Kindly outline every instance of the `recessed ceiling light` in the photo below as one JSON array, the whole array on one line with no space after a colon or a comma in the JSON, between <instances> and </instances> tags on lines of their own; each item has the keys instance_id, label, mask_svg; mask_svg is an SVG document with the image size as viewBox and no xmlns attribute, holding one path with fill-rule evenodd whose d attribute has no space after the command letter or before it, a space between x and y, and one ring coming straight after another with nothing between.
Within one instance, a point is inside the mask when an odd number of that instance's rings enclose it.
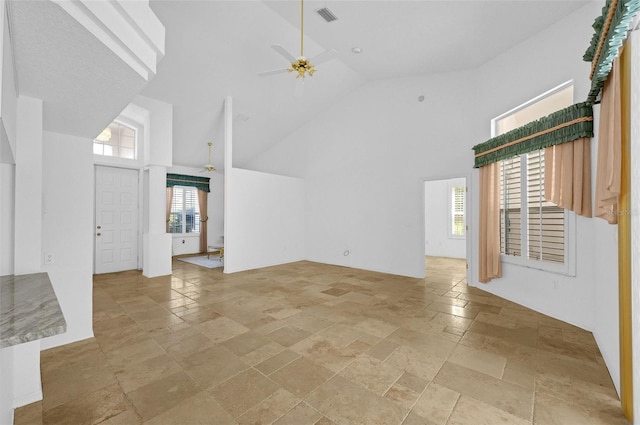
<instances>
[{"instance_id":1,"label":"recessed ceiling light","mask_svg":"<svg viewBox=\"0 0 640 425\"><path fill-rule=\"evenodd\" d=\"M362 52L362 49L359 47L353 47L352 50L352 52L358 54Z\"/></svg>"}]
</instances>

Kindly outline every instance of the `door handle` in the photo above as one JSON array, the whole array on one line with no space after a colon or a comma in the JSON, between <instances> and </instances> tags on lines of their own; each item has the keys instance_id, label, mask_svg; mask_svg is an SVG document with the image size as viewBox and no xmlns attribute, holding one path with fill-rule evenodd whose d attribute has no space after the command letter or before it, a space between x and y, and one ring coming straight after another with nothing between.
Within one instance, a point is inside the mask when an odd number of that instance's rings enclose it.
<instances>
[{"instance_id":1,"label":"door handle","mask_svg":"<svg viewBox=\"0 0 640 425\"><path fill-rule=\"evenodd\" d=\"M100 232L95 235L100 236L101 236L101 233Z\"/></svg>"}]
</instances>

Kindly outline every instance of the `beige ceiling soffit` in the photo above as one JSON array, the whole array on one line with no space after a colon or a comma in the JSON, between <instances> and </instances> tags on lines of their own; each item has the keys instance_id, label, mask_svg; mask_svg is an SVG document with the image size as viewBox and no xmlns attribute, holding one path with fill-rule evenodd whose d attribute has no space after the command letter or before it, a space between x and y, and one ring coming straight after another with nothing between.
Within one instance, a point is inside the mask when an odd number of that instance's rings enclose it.
<instances>
[{"instance_id":1,"label":"beige ceiling soffit","mask_svg":"<svg viewBox=\"0 0 640 425\"><path fill-rule=\"evenodd\" d=\"M165 28L155 15L149 6L147 1L124 1L120 0L108 1L76 0L52 0L90 32L122 60L147 81L151 79L156 73L156 65L164 55L165 41Z\"/></svg>"}]
</instances>

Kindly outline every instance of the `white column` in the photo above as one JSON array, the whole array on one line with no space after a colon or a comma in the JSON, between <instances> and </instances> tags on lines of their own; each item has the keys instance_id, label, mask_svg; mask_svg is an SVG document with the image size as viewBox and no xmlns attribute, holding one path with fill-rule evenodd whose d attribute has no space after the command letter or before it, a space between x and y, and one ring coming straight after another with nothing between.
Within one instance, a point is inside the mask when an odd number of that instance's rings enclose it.
<instances>
[{"instance_id":1,"label":"white column","mask_svg":"<svg viewBox=\"0 0 640 425\"><path fill-rule=\"evenodd\" d=\"M42 197L43 158L42 153L43 129L43 113L42 100L21 96L18 101L16 153L15 188L15 267L14 274L19 275L40 272L43 263L42 242L42 216L43 212Z\"/></svg>"},{"instance_id":2,"label":"white column","mask_svg":"<svg viewBox=\"0 0 640 425\"><path fill-rule=\"evenodd\" d=\"M15 222L15 165L0 163L0 276L2 276L14 274L15 260L14 262L15 240L14 236Z\"/></svg>"},{"instance_id":3,"label":"white column","mask_svg":"<svg viewBox=\"0 0 640 425\"><path fill-rule=\"evenodd\" d=\"M232 133L233 127L233 104L231 95L225 98L224 109L224 219L224 232L225 260L224 273L228 270L233 270L233 235L228 234L228 229L231 228L229 220L233 220L231 216L228 212L231 211L232 205L230 205L231 198L228 194L228 189L230 186L232 177L231 177L233 165L232 160L232 145L233 137Z\"/></svg>"},{"instance_id":4,"label":"white column","mask_svg":"<svg viewBox=\"0 0 640 425\"><path fill-rule=\"evenodd\" d=\"M0 349L0 424L13 424L14 420L13 401L13 396L14 392L13 383L14 378L13 375L13 349L9 347Z\"/></svg>"},{"instance_id":5,"label":"white column","mask_svg":"<svg viewBox=\"0 0 640 425\"><path fill-rule=\"evenodd\" d=\"M148 230L143 236L143 276L150 277L162 276L171 274L171 245L172 239L171 234L166 233L166 178L167 168L164 166L154 165L150 165L147 172L148 186L148 207L147 213Z\"/></svg>"},{"instance_id":6,"label":"white column","mask_svg":"<svg viewBox=\"0 0 640 425\"><path fill-rule=\"evenodd\" d=\"M13 353L13 385L14 389L13 398L13 407L17 408L43 399L40 371L40 340L36 340L29 342L20 344L9 348Z\"/></svg>"}]
</instances>

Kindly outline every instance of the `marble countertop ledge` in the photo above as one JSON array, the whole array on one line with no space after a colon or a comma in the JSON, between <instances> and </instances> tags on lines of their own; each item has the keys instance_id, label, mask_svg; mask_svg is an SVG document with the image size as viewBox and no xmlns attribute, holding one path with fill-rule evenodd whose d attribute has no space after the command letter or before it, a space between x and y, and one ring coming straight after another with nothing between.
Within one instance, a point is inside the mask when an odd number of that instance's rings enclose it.
<instances>
[{"instance_id":1,"label":"marble countertop ledge","mask_svg":"<svg viewBox=\"0 0 640 425\"><path fill-rule=\"evenodd\" d=\"M3 348L63 333L66 331L66 323L50 280L47 273L37 273L17 276L9 275L0 277L0 348Z\"/></svg>"}]
</instances>

